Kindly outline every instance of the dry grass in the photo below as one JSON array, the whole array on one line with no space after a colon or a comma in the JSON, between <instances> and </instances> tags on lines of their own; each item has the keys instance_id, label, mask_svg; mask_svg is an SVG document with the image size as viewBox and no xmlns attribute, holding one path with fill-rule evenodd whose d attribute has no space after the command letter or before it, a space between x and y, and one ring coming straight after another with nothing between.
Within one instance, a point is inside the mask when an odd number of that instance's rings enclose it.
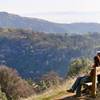
<instances>
[{"instance_id":1,"label":"dry grass","mask_svg":"<svg viewBox=\"0 0 100 100\"><path fill-rule=\"evenodd\" d=\"M59 97L65 94L66 94L66 89L70 88L71 85L75 79L74 77L74 79L70 78L71 79L66 80L66 82L65 82L61 85L54 87L51 88L40 94L37 94L30 97L26 99L23 100L54 100L54 98Z\"/></svg>"}]
</instances>

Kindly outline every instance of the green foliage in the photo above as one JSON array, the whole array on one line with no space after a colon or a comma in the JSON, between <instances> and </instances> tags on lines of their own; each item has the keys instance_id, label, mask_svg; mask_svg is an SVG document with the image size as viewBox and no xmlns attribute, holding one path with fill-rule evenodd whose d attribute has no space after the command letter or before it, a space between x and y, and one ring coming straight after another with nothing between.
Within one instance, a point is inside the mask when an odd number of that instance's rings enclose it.
<instances>
[{"instance_id":1,"label":"green foliage","mask_svg":"<svg viewBox=\"0 0 100 100\"><path fill-rule=\"evenodd\" d=\"M30 78L26 80L32 87L33 84L33 80Z\"/></svg>"},{"instance_id":2,"label":"green foliage","mask_svg":"<svg viewBox=\"0 0 100 100\"><path fill-rule=\"evenodd\" d=\"M91 66L91 62L92 64L91 60L90 60L87 58L80 58L72 60L69 66L68 76L74 76L81 73L89 73L90 68Z\"/></svg>"}]
</instances>

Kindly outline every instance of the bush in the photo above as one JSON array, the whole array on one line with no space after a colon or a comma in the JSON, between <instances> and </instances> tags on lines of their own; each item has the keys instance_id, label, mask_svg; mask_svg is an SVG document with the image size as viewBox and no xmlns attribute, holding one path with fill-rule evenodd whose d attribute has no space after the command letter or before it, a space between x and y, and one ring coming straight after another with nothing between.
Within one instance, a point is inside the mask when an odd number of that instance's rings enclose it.
<instances>
[{"instance_id":1,"label":"bush","mask_svg":"<svg viewBox=\"0 0 100 100\"><path fill-rule=\"evenodd\" d=\"M52 71L42 76L41 80L38 85L39 85L40 92L41 90L45 90L52 87L57 86L63 82L63 78L60 77L56 72Z\"/></svg>"},{"instance_id":2,"label":"bush","mask_svg":"<svg viewBox=\"0 0 100 100\"><path fill-rule=\"evenodd\" d=\"M34 92L31 86L24 80L20 77L15 69L9 68L5 66L0 66L0 81L1 89L6 95L8 99L9 100L18 100L18 98L22 97L26 97L30 96Z\"/></svg>"},{"instance_id":3,"label":"bush","mask_svg":"<svg viewBox=\"0 0 100 100\"><path fill-rule=\"evenodd\" d=\"M92 63L91 60L90 60L87 58L76 58L78 59L74 59L73 62L72 60L69 66L69 70L67 76L74 76L81 73L89 73L90 68Z\"/></svg>"},{"instance_id":4,"label":"bush","mask_svg":"<svg viewBox=\"0 0 100 100\"><path fill-rule=\"evenodd\" d=\"M7 100L7 98L5 94L5 93L2 92L0 87L0 100Z\"/></svg>"}]
</instances>

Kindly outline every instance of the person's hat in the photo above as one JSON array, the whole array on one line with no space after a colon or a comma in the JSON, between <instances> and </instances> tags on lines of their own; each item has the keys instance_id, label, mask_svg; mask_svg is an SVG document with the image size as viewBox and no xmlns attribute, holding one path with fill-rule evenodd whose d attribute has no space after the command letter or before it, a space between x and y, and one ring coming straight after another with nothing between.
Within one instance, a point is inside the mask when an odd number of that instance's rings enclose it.
<instances>
[{"instance_id":1,"label":"person's hat","mask_svg":"<svg viewBox=\"0 0 100 100\"><path fill-rule=\"evenodd\" d=\"M97 54L100 54L100 51L97 51Z\"/></svg>"}]
</instances>

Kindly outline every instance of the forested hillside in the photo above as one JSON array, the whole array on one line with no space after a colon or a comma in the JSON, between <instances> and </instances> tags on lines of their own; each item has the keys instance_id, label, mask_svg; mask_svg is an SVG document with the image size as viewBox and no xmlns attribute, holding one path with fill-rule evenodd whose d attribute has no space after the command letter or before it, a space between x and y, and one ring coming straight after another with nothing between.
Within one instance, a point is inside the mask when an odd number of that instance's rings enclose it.
<instances>
[{"instance_id":1,"label":"forested hillside","mask_svg":"<svg viewBox=\"0 0 100 100\"><path fill-rule=\"evenodd\" d=\"M100 49L100 34L96 33L81 35L71 35L65 34L61 35L49 34L35 32L28 30L23 30L19 29L19 30L14 29L0 28L0 64L2 64L6 65L10 67L16 68L22 77L23 76L24 78L28 78L30 77L35 80L36 80L40 79L42 75L46 74L48 72L53 71L57 72L60 76L65 77L68 70L68 66L71 60L72 60L79 57L87 57L92 59L92 58L95 54L96 50Z\"/></svg>"}]
</instances>

